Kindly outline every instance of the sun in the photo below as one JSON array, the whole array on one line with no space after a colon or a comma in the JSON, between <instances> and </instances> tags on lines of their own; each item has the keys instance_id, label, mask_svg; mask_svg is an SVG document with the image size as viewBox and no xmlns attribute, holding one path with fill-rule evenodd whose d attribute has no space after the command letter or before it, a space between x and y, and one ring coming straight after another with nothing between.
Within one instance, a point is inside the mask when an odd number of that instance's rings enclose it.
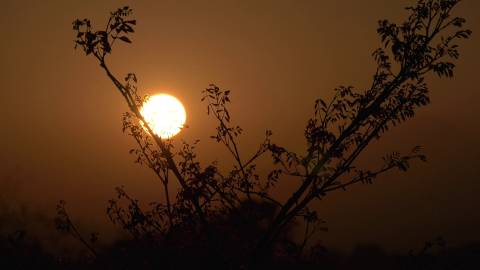
<instances>
[{"instance_id":1,"label":"sun","mask_svg":"<svg viewBox=\"0 0 480 270\"><path fill-rule=\"evenodd\" d=\"M171 138L180 132L184 125L186 120L186 112L184 107L178 99L168 94L159 94L150 97L145 101L140 111L144 119L149 125L153 132L158 136L163 139Z\"/></svg>"}]
</instances>

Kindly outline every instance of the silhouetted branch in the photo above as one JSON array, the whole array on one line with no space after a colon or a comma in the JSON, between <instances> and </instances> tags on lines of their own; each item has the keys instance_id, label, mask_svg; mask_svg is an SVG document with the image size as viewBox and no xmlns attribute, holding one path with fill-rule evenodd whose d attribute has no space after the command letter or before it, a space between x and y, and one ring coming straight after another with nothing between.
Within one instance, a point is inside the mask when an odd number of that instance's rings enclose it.
<instances>
[{"instance_id":1,"label":"silhouetted branch","mask_svg":"<svg viewBox=\"0 0 480 270\"><path fill-rule=\"evenodd\" d=\"M324 198L328 193L360 183L371 183L379 176L396 168L406 172L412 159L427 160L418 147L414 148L410 154L402 156L395 152L386 156L383 165L377 170L358 169L355 163L371 142L379 138L390 129L414 117L417 109L430 103L428 88L424 78L426 74L433 73L441 77L452 77L455 65L452 61L459 57L457 41L469 38L471 31L463 28L466 19L451 16L451 12L461 0L418 0L415 6L407 7L409 15L400 25L386 20L379 20L377 31L382 45L372 53L376 66L372 81L367 89L360 91L351 86L336 87L334 97L328 103L320 98L315 101L313 116L308 120L304 133L307 145L306 153L300 154L291 151L271 141L272 132L267 130L263 141L249 159L242 159L238 138L243 131L240 126L232 124L229 110L230 92L212 84L204 90L202 100L207 102L207 113L217 121L216 134L210 137L223 145L234 160L233 169L222 174L215 163L202 168L195 152L197 141L192 144L184 143L174 160L172 143L157 136L142 116L139 109L145 100L137 94L137 77L132 73L128 74L123 84L114 76L106 64L106 58L117 40L131 44L129 34L133 33L137 21L129 19L131 8L125 7L112 12L104 31L93 31L89 20L76 20L72 26L77 35L75 43L88 55L92 54L125 100L130 110L124 117L124 130L134 137L138 147L130 152L137 155L136 162L144 164L154 171L163 184L167 204L151 204L152 210L143 211L140 207L138 201L127 195L123 189L117 189L118 198L127 203L127 207L120 205L120 201L111 200L107 213L112 221L119 224L136 238L156 233L171 236L183 229L187 232L198 232L196 215L209 239L213 240L227 217L235 221L234 215L244 222L261 217L268 220L264 227L254 222L255 239L245 244L245 250L253 250L252 265L268 255L281 235L286 235L293 220L300 217L305 223L304 239L297 245L288 239L282 239L284 245L295 245L301 253L315 232L325 229L316 212L308 209L311 200ZM300 182L289 197L284 202L274 198L271 191L282 178L293 178ZM255 163L267 152L271 154L273 166L266 177L260 177ZM175 176L181 187L171 202L168 188L169 172Z\"/></svg>"},{"instance_id":2,"label":"silhouetted branch","mask_svg":"<svg viewBox=\"0 0 480 270\"><path fill-rule=\"evenodd\" d=\"M446 1L434 0L424 1L420 0L415 7L406 8L412 13L403 24L397 25L386 20L381 20L377 31L384 46L372 53L378 65L371 88L362 93L355 93L352 87L340 87L332 100L329 104L320 99L315 103L315 116L309 121L305 133L309 147L306 157L302 160L307 172L302 183L281 208L265 237L259 245L270 245L282 228L307 206L309 202L327 190L332 191L332 186L345 187L358 181L338 183L337 179L352 170L352 164L372 140L377 138L391 126L394 126L414 116L415 109L429 103L428 91L423 76L431 70L439 76L453 77L454 63L439 61L444 58L458 59L457 45L452 41L468 38L472 31L462 29L450 34L440 35L448 27L461 28L466 20L459 17L447 22L452 9L460 1L454 0ZM393 73L390 55L399 69L397 73ZM273 153L287 152L280 147L275 147ZM391 49L391 54L387 53L384 49ZM337 162L338 166L331 166ZM285 163L280 163L286 168Z\"/></svg>"},{"instance_id":3,"label":"silhouetted branch","mask_svg":"<svg viewBox=\"0 0 480 270\"><path fill-rule=\"evenodd\" d=\"M97 253L93 247L90 243L95 243L94 242L98 239L95 233L92 232L90 242L86 241L83 237L79 232L74 224L71 220L69 215L65 207L66 203L62 199L57 205L57 215L55 219L55 224L58 231L70 234L72 237L82 243L93 256L97 258Z\"/></svg>"},{"instance_id":4,"label":"silhouetted branch","mask_svg":"<svg viewBox=\"0 0 480 270\"><path fill-rule=\"evenodd\" d=\"M136 92L136 88L132 90L128 74L126 81L127 85L122 84L111 72L107 66L105 59L106 55L111 53L114 42L118 39L131 44L128 34L134 32L133 27L137 21L128 19L128 17L133 12L129 7L125 7L112 12L106 28L111 30L93 32L90 21L86 19L74 21L73 28L77 33L76 45L81 46L87 55L92 54L97 58L101 66L124 98L128 105L131 111L140 122L142 122L147 131L153 138L162 153L162 157L165 158L168 169L172 171L175 176L184 190L188 191L190 188L183 178L177 167L170 150L165 144L160 137L155 134L140 112L139 108L142 104L143 99L138 96ZM202 223L206 225L206 220L197 198L193 195L190 199ZM136 77L133 77L135 84L136 82Z\"/></svg>"}]
</instances>

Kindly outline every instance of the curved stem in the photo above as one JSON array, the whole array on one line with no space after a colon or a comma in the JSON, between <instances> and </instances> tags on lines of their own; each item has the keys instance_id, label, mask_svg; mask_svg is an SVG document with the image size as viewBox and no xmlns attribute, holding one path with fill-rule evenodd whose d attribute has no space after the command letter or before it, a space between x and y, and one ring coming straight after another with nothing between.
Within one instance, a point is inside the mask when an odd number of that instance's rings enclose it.
<instances>
[{"instance_id":1,"label":"curved stem","mask_svg":"<svg viewBox=\"0 0 480 270\"><path fill-rule=\"evenodd\" d=\"M96 57L100 60L100 65L105 71L107 75L111 80L124 97L130 109L140 121L142 121L148 132L152 137L157 145L160 149L167 162L167 166L173 173L179 182L183 189L187 191L191 191L182 175L181 174L174 160L171 152L168 148L162 141L160 137L155 134L140 112L138 107L135 103L135 99L133 98L131 94L125 86L121 83L116 78L110 71L106 65L104 59ZM206 223L206 219L202 209L199 203L198 198L195 194L191 194L190 201L191 201L200 220L203 225L207 224Z\"/></svg>"}]
</instances>

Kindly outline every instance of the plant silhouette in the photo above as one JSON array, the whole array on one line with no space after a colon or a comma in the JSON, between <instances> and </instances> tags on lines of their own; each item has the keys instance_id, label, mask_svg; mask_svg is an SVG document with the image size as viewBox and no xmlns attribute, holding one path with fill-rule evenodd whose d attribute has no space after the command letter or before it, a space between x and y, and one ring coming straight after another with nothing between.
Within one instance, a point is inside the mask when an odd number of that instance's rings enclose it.
<instances>
[{"instance_id":1,"label":"plant silhouette","mask_svg":"<svg viewBox=\"0 0 480 270\"><path fill-rule=\"evenodd\" d=\"M355 162L373 140L377 140L391 128L414 117L417 109L429 103L429 90L424 77L431 72L441 77L453 77L455 65L451 62L459 58L458 41L470 37L471 31L464 28L465 19L451 15L459 0L418 0L416 5L406 8L410 14L399 24L380 19L377 31L382 45L372 55L377 65L370 87L361 91L351 86L341 86L335 89L334 97L328 101L319 98L314 102L313 115L308 121L304 132L307 149L306 153L295 153L273 142L272 131L267 131L257 151L250 155L243 152L238 142L243 130L234 123L229 111L230 91L211 84L202 92L209 114L217 123L216 132L211 138L224 146L236 162L228 173L221 173L216 163L205 165L199 163L196 151L197 141L191 143L183 142L179 149L174 148L173 139L156 136L140 113L140 108L148 97L141 97L138 91L136 74L130 73L122 80L113 74L106 61L118 42L130 43L136 22L129 7L124 7L112 12L104 30L94 29L89 19L74 20L73 29L76 35L75 46L96 59L125 101L129 110L123 116L123 131L133 137L138 147L132 150L137 162L151 169L163 185L164 201L151 204L149 209L142 209L137 199L133 198L121 187L117 188L118 197L109 201L107 213L111 221L118 225L131 235L127 248L118 249L124 258L142 256L142 263L154 266L180 267L190 264L228 268L243 268L300 259L317 253L319 246L307 244L315 233L326 229L317 212L309 207L311 201L323 198L333 191L342 190L359 183L371 183L384 173L395 169L406 171L414 160L427 161L419 146L413 147L411 153L401 154L397 152L387 153L377 168L370 169L358 167ZM58 207L57 227L78 239L100 260L103 255L97 253L90 241L86 241L72 224L63 202ZM276 185L287 177L298 179L298 185L284 202L272 196ZM256 172L258 159L264 156L271 156L272 166L267 177L263 178ZM293 241L292 230L293 225L306 227L301 242ZM168 186L171 181L177 181L180 187L175 194L169 194Z\"/></svg>"}]
</instances>

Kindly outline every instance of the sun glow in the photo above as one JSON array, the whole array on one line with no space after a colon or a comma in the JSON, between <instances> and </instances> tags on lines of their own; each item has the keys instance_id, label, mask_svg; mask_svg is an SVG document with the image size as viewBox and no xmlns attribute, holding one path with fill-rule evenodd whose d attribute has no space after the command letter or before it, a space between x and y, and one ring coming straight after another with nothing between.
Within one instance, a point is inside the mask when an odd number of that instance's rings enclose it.
<instances>
[{"instance_id":1,"label":"sun glow","mask_svg":"<svg viewBox=\"0 0 480 270\"><path fill-rule=\"evenodd\" d=\"M149 97L143 105L140 112L154 133L163 139L171 138L180 132L184 125L186 120L186 113L184 107L180 101L171 95L163 94L160 94Z\"/></svg>"}]
</instances>

